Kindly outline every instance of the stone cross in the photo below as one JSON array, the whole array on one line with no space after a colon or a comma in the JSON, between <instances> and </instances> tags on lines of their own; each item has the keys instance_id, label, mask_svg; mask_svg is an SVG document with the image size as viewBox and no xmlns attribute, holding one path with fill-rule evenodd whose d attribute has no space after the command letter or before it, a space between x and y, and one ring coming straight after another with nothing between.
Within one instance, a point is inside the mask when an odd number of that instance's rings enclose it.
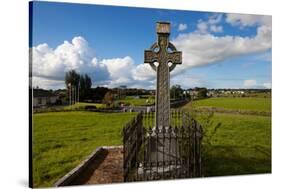
<instances>
[{"instance_id":1,"label":"stone cross","mask_svg":"<svg viewBox=\"0 0 281 189\"><path fill-rule=\"evenodd\" d=\"M145 50L144 55L144 62L150 64L153 70L157 71L157 76L156 99L156 128L162 129L168 127L170 124L170 76L169 72L173 70L177 64L182 64L182 53L176 50L175 46L169 42L170 28L170 23L166 22L157 22L157 26L156 26L158 41L151 46L150 50Z\"/></svg>"}]
</instances>

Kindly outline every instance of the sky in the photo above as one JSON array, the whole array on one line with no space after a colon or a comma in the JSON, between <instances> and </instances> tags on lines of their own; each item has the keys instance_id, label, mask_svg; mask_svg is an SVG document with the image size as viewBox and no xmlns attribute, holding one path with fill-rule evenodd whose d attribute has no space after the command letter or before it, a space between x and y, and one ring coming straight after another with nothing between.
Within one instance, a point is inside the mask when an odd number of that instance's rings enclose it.
<instances>
[{"instance_id":1,"label":"sky","mask_svg":"<svg viewBox=\"0 0 281 189\"><path fill-rule=\"evenodd\" d=\"M46 89L54 89L65 88L64 77L66 72L73 69L82 74L87 74L92 78L93 87L99 86L116 87L123 85L140 88L151 89L155 88L156 73L144 61L144 50L149 48L156 40L156 21L167 21L171 23L171 29L170 40L183 55L182 64L177 66L171 73L171 85L179 84L183 88L203 87L212 88L271 88L272 68L272 27L271 16L224 13L185 11L161 9L138 8L67 3L41 2L33 2L31 9L30 7L32 24L30 28L30 39L29 46L32 57L32 76L33 85Z\"/></svg>"}]
</instances>

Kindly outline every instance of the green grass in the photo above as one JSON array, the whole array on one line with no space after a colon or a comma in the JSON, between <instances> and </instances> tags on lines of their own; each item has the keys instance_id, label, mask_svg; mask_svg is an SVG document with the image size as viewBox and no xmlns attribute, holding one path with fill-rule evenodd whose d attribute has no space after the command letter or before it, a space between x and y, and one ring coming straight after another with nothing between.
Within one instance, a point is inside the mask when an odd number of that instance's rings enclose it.
<instances>
[{"instance_id":1,"label":"green grass","mask_svg":"<svg viewBox=\"0 0 281 189\"><path fill-rule=\"evenodd\" d=\"M264 173L271 173L271 116L240 115L234 114L221 114L215 113L212 119L213 123L213 126L203 127L205 132L209 133L214 130L214 126L220 123L222 124L214 136L211 140L211 145L207 145L205 136L204 140L204 148L203 159L205 176L212 176L235 175L243 174ZM199 121L202 121L202 117L199 116Z\"/></svg>"},{"instance_id":2,"label":"green grass","mask_svg":"<svg viewBox=\"0 0 281 189\"><path fill-rule=\"evenodd\" d=\"M33 119L33 165L34 187L42 187L51 186L61 177L76 166L87 156L99 146L110 145L122 145L121 132L124 125L126 123L136 114L134 113L99 113L91 112L75 111L73 112L58 112L34 114Z\"/></svg>"},{"instance_id":3,"label":"green grass","mask_svg":"<svg viewBox=\"0 0 281 189\"><path fill-rule=\"evenodd\" d=\"M271 112L271 98L249 97L245 97L241 98L237 97L233 98L229 97L221 97L219 98L212 98L195 101L182 108L190 110L194 109L201 110L194 112L196 118L203 126L205 136L203 140L203 158L204 176L214 176L235 175L261 173L271 173L271 117L269 113L265 116L258 113L261 112ZM210 110L215 111L214 116L210 119L213 124L206 124L206 116ZM220 122L221 126L214 132L215 134L210 138L215 128ZM222 111L226 113L219 113L218 108L225 110L234 110L232 111ZM248 115L249 111L256 112L254 115ZM203 110L207 107L207 111ZM237 112L241 112L238 115Z\"/></svg>"},{"instance_id":4,"label":"green grass","mask_svg":"<svg viewBox=\"0 0 281 189\"><path fill-rule=\"evenodd\" d=\"M64 110L78 109L82 109L86 106L96 106L96 108L104 108L105 106L104 104L94 103L87 103L83 102L79 102L73 105L64 107Z\"/></svg>"},{"instance_id":5,"label":"green grass","mask_svg":"<svg viewBox=\"0 0 281 189\"><path fill-rule=\"evenodd\" d=\"M72 111L68 112L57 112L34 114L33 117L34 122L33 129L33 163L34 187L40 187L51 186L61 177L76 166L87 156L99 146L110 145L122 145L121 132L124 124L137 114L133 113L102 113L79 111ZM233 175L257 173L267 173L271 172L271 116L252 115L229 113L215 113L212 119L213 123L210 127L203 124L205 112L203 112L201 116L198 112L197 120L204 125L204 132L210 133L214 130L214 126L221 122L221 127L217 129L216 133L211 140L211 146L207 142L208 137L205 137L203 142L203 162L204 176L214 176ZM271 111L271 100L264 98L213 98L193 102L193 107L221 107L227 109L238 109L260 111ZM129 101L140 100L147 100L145 99L129 99Z\"/></svg>"},{"instance_id":6,"label":"green grass","mask_svg":"<svg viewBox=\"0 0 281 189\"><path fill-rule=\"evenodd\" d=\"M107 107L103 104L99 103L88 103L82 102L78 102L72 105L62 106L52 106L42 109L35 110L36 113L58 112L73 111L84 111L86 106L95 106L97 108L103 108Z\"/></svg>"},{"instance_id":7,"label":"green grass","mask_svg":"<svg viewBox=\"0 0 281 189\"><path fill-rule=\"evenodd\" d=\"M138 99L131 96L127 96L125 97L127 98L123 99L117 101L120 102L134 106L141 106L150 105L154 103L154 97L144 96L146 98L138 98ZM148 100L146 99L149 99L149 103L145 102Z\"/></svg>"},{"instance_id":8,"label":"green grass","mask_svg":"<svg viewBox=\"0 0 281 189\"><path fill-rule=\"evenodd\" d=\"M271 111L271 98L261 98L251 97L249 98L212 98L195 101L193 102L193 106L197 108L208 107L213 107L229 109L238 110L243 110L262 111Z\"/></svg>"}]
</instances>

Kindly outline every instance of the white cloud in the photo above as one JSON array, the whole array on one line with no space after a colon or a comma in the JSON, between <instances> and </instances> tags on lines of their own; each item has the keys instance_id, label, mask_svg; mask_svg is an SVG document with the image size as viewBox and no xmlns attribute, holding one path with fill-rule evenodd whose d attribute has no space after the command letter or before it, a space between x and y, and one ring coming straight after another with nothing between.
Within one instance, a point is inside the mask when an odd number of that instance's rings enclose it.
<instances>
[{"instance_id":1,"label":"white cloud","mask_svg":"<svg viewBox=\"0 0 281 189\"><path fill-rule=\"evenodd\" d=\"M180 34L174 39L172 41L178 50L182 51L183 55L183 61L182 65L177 66L173 72L171 72L172 78L177 76L178 74L183 73L187 70L193 67L203 66L220 62L232 57L244 55L254 53L260 53L267 52L271 47L271 27L263 26L258 27L256 36L251 37L229 36L231 35L220 36L216 36L212 34L205 32L209 24L217 24L221 21L222 17L220 14L215 17L210 17L208 21L205 22L201 20L198 22L201 32L195 31L191 33L184 34ZM155 72L151 71L150 65L140 64L133 70L134 80L140 80L144 81L153 79L155 76ZM192 83L199 82L199 80L195 79L189 78ZM183 82L187 80L182 79ZM178 79L179 82L181 79Z\"/></svg>"},{"instance_id":2,"label":"white cloud","mask_svg":"<svg viewBox=\"0 0 281 189\"><path fill-rule=\"evenodd\" d=\"M213 33L218 33L223 32L223 27L222 26L212 25L210 27L210 31L215 32Z\"/></svg>"},{"instance_id":3,"label":"white cloud","mask_svg":"<svg viewBox=\"0 0 281 189\"><path fill-rule=\"evenodd\" d=\"M271 89L272 88L272 84L270 83L263 83L263 86L268 89Z\"/></svg>"},{"instance_id":4,"label":"white cloud","mask_svg":"<svg viewBox=\"0 0 281 189\"><path fill-rule=\"evenodd\" d=\"M187 29L187 24L180 23L178 27L179 32L180 31L183 31Z\"/></svg>"},{"instance_id":5,"label":"white cloud","mask_svg":"<svg viewBox=\"0 0 281 189\"><path fill-rule=\"evenodd\" d=\"M244 80L243 86L246 88L256 88L257 84L256 80L252 79L248 79L250 80Z\"/></svg>"},{"instance_id":6,"label":"white cloud","mask_svg":"<svg viewBox=\"0 0 281 189\"><path fill-rule=\"evenodd\" d=\"M198 32L201 33L207 33L208 29L208 23L201 20L200 20L197 25Z\"/></svg>"},{"instance_id":7,"label":"white cloud","mask_svg":"<svg viewBox=\"0 0 281 189\"><path fill-rule=\"evenodd\" d=\"M271 16L256 15L244 14L237 14L231 13L226 15L226 22L230 23L231 25L243 27L256 26L254 25L262 26L260 25L270 26L270 28L272 24L271 21Z\"/></svg>"},{"instance_id":8,"label":"white cloud","mask_svg":"<svg viewBox=\"0 0 281 189\"><path fill-rule=\"evenodd\" d=\"M142 81L146 80L150 80L154 78L155 78L156 75L154 70L151 68L149 64L139 64L133 71L133 76L135 80L139 80Z\"/></svg>"},{"instance_id":9,"label":"white cloud","mask_svg":"<svg viewBox=\"0 0 281 189\"><path fill-rule=\"evenodd\" d=\"M50 48L47 44L41 44L37 46L32 48L33 75L38 77L42 77L52 79L63 79L65 72L71 69L75 69L79 72L83 72L87 71L89 67L91 68L93 67L101 71L106 71L103 65L95 64L97 65L91 64L91 60L93 56L93 51L88 45L87 41L83 38L79 36L73 38L71 43L67 41L65 41L54 49Z\"/></svg>"},{"instance_id":10,"label":"white cloud","mask_svg":"<svg viewBox=\"0 0 281 189\"><path fill-rule=\"evenodd\" d=\"M208 20L208 23L211 25L219 24L222 20L223 16L223 14L214 14L210 16Z\"/></svg>"},{"instance_id":11,"label":"white cloud","mask_svg":"<svg viewBox=\"0 0 281 189\"><path fill-rule=\"evenodd\" d=\"M221 14L213 14L207 19L209 20L204 21L200 19L197 24L197 33L205 34L209 32L217 33L219 32L223 32L223 28L220 24L223 17L223 15Z\"/></svg>"},{"instance_id":12,"label":"white cloud","mask_svg":"<svg viewBox=\"0 0 281 189\"><path fill-rule=\"evenodd\" d=\"M110 74L110 77L109 86L117 86L127 84L131 84L132 81L133 83L132 73L132 71L135 67L134 62L132 58L128 56L127 56L123 58L105 59L101 60L100 63L106 65L107 68Z\"/></svg>"},{"instance_id":13,"label":"white cloud","mask_svg":"<svg viewBox=\"0 0 281 189\"><path fill-rule=\"evenodd\" d=\"M62 80L58 80L50 79L39 77L34 76L33 75L32 80L33 87L43 87L47 89L58 89L62 88L63 85L64 87L64 81Z\"/></svg>"},{"instance_id":14,"label":"white cloud","mask_svg":"<svg viewBox=\"0 0 281 189\"><path fill-rule=\"evenodd\" d=\"M195 77L186 73L188 74L184 74L174 75L175 76L171 78L171 86L176 84L180 85L184 88L188 88L201 87L206 87L207 85L206 81L204 79L206 78L203 76Z\"/></svg>"},{"instance_id":15,"label":"white cloud","mask_svg":"<svg viewBox=\"0 0 281 189\"><path fill-rule=\"evenodd\" d=\"M120 85L127 85L133 87L153 88L155 81L155 73L149 65L143 64L136 65L130 56L126 56L122 58L102 59L95 58L92 48L90 48L87 41L82 37L74 37L71 42L65 41L54 49L50 48L46 43L36 46L32 48L32 71L33 79L32 77L33 86L38 86L42 88L53 89L64 88L64 77L66 72L73 69L82 74L88 74L91 78L94 85L99 85L111 87L116 87Z\"/></svg>"},{"instance_id":16,"label":"white cloud","mask_svg":"<svg viewBox=\"0 0 281 189\"><path fill-rule=\"evenodd\" d=\"M46 43L36 46L32 48L32 73L33 77L32 81L34 86L38 86L44 88L64 88L64 77L66 72L73 69L82 74L87 74L91 77L94 84L96 85L117 86L123 84L128 84L133 83L132 72L136 67L132 58L128 56L122 58L104 59L98 60L94 55L92 48L89 47L88 42L84 38L79 36L80 37L74 37L71 42L65 41L54 49L50 48Z\"/></svg>"},{"instance_id":17,"label":"white cloud","mask_svg":"<svg viewBox=\"0 0 281 189\"><path fill-rule=\"evenodd\" d=\"M229 36L230 35L222 36L215 36L209 33L200 33L196 32L185 34L180 34L172 41L178 50L182 51L183 55L183 64L177 67L176 67L175 71L182 71L192 67L197 67L219 62L227 59L231 57L254 53L264 52L270 49L272 45L271 42L272 35L271 32L271 27L263 26L257 27L257 32L256 36L251 37Z\"/></svg>"},{"instance_id":18,"label":"white cloud","mask_svg":"<svg viewBox=\"0 0 281 189\"><path fill-rule=\"evenodd\" d=\"M111 87L122 85L150 88L154 87L156 73L152 70L148 64L136 64L133 59L129 56L106 59L98 59L95 55L93 50L88 43L83 37L74 37L70 42L66 41L54 48L49 47L46 43L36 46L32 48L33 76L33 81L34 85L38 84L40 87L51 88L64 87L64 81L65 72L73 68L80 73L87 73L92 78L94 85L103 85ZM220 36L216 36L208 32L222 32L223 28L219 25L223 17L221 14L211 15L206 21L198 20L197 30L191 33L179 34L176 38L172 40L177 49L183 52L183 61L182 65L177 66L172 73L171 81L181 82L184 87L184 82L188 82L191 86L199 84L204 85L202 81L197 79L181 77L180 74L193 67L203 66L220 62L232 57L253 53L266 53L271 47L272 31L271 26L268 22L268 18L260 17L261 21L256 20L255 22L258 26L256 35L251 37L229 36L231 35ZM231 16L232 22L236 24L237 20L243 25L252 25L253 21L249 21L249 19L243 19L240 15L239 19ZM266 82L263 87L270 86ZM270 52L265 55L269 58ZM247 86L250 81L245 81Z\"/></svg>"},{"instance_id":19,"label":"white cloud","mask_svg":"<svg viewBox=\"0 0 281 189\"><path fill-rule=\"evenodd\" d=\"M244 80L243 85L243 87L248 88L260 88L271 89L272 85L271 82L267 82L260 84L262 83L256 83L258 82L254 79L250 79L248 80Z\"/></svg>"}]
</instances>

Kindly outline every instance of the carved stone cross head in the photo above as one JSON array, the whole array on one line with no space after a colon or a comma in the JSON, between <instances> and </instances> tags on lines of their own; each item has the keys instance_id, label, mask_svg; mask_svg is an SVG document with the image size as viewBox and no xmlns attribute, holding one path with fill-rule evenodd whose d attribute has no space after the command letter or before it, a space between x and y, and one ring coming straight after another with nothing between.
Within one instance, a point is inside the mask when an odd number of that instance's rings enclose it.
<instances>
[{"instance_id":1,"label":"carved stone cross head","mask_svg":"<svg viewBox=\"0 0 281 189\"><path fill-rule=\"evenodd\" d=\"M177 64L182 64L182 53L176 50L175 46L169 42L170 28L170 24L166 22L158 22L156 27L157 33L157 38L158 36L157 42L153 44L149 50L145 50L144 55L144 62L149 64L157 72L156 93L156 101L155 105L156 109L156 128L167 128L170 124L170 74L169 72L173 70ZM159 63L156 67L155 63Z\"/></svg>"},{"instance_id":2,"label":"carved stone cross head","mask_svg":"<svg viewBox=\"0 0 281 189\"><path fill-rule=\"evenodd\" d=\"M170 63L172 64L167 66L169 66L169 72L173 70L176 66L177 64L181 64L182 62L182 54L179 50L178 52L176 48L170 41L169 43L170 27L170 23L166 22L157 22L156 30L157 32L157 38L158 36L157 42L156 42L151 46L149 50L145 50L144 55L144 62L150 64L150 65L156 72L156 67L155 63L157 62L159 67L160 64L166 64Z\"/></svg>"}]
</instances>

